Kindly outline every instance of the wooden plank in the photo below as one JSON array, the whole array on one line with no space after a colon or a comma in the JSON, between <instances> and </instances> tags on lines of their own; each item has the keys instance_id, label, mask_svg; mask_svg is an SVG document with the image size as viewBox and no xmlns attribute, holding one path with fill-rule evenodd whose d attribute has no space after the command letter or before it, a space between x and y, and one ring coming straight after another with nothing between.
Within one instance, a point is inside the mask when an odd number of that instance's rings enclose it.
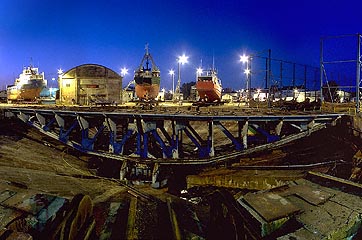
<instances>
[{"instance_id":1,"label":"wooden plank","mask_svg":"<svg viewBox=\"0 0 362 240\"><path fill-rule=\"evenodd\" d=\"M299 208L286 199L277 194L269 192L264 192L260 193L249 193L244 196L245 201L259 214L268 222L292 215L300 210Z\"/></svg>"},{"instance_id":2,"label":"wooden plank","mask_svg":"<svg viewBox=\"0 0 362 240\"><path fill-rule=\"evenodd\" d=\"M296 185L290 187L291 191L295 193L295 194L303 199L309 203L315 205L319 205L325 202L334 195L329 193L328 193L319 189L313 188L309 186L303 185Z\"/></svg>"},{"instance_id":3,"label":"wooden plank","mask_svg":"<svg viewBox=\"0 0 362 240\"><path fill-rule=\"evenodd\" d=\"M137 199L136 197L132 197L130 202L128 218L126 233L126 238L129 239L138 239L138 231L136 227L136 221L137 203Z\"/></svg>"}]
</instances>

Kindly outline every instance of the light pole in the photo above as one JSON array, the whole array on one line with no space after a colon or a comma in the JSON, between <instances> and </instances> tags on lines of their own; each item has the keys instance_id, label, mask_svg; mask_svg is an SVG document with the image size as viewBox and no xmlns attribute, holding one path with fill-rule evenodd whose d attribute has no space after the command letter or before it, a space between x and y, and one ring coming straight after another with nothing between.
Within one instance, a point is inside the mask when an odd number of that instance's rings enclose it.
<instances>
[{"instance_id":1,"label":"light pole","mask_svg":"<svg viewBox=\"0 0 362 240\"><path fill-rule=\"evenodd\" d=\"M58 79L59 95L59 101L62 102L63 102L62 99L63 89L62 91L63 87L63 78L62 80L63 71L60 67L57 71L58 75Z\"/></svg>"},{"instance_id":2,"label":"light pole","mask_svg":"<svg viewBox=\"0 0 362 240\"><path fill-rule=\"evenodd\" d=\"M189 57L184 54L183 55L178 57L178 80L175 92L175 98L173 99L180 100L180 94L181 78L181 71L180 66L186 63L188 63L188 59Z\"/></svg>"},{"instance_id":3,"label":"light pole","mask_svg":"<svg viewBox=\"0 0 362 240\"><path fill-rule=\"evenodd\" d=\"M122 84L123 80L123 79L128 73L128 69L126 67L122 67L124 68L121 68L121 75L122 79L121 84L121 94L120 98L121 96L120 102L121 100L121 104L123 104L123 97L124 93Z\"/></svg>"},{"instance_id":4,"label":"light pole","mask_svg":"<svg viewBox=\"0 0 362 240\"><path fill-rule=\"evenodd\" d=\"M54 85L55 79L55 77L52 77L51 81L52 79L51 84L48 85L53 85ZM50 87L51 87L52 86L50 86Z\"/></svg>"},{"instance_id":5,"label":"light pole","mask_svg":"<svg viewBox=\"0 0 362 240\"><path fill-rule=\"evenodd\" d=\"M248 93L247 94L247 99L248 101L251 97L251 58L252 57L244 55L240 56L240 62L246 64L246 69L245 67L244 72L246 75L246 89Z\"/></svg>"},{"instance_id":6,"label":"light pole","mask_svg":"<svg viewBox=\"0 0 362 240\"><path fill-rule=\"evenodd\" d=\"M174 90L175 92L174 85L174 77L175 73L173 69L172 69L170 70L169 71L170 76L171 74L172 82L172 93L174 96Z\"/></svg>"}]
</instances>

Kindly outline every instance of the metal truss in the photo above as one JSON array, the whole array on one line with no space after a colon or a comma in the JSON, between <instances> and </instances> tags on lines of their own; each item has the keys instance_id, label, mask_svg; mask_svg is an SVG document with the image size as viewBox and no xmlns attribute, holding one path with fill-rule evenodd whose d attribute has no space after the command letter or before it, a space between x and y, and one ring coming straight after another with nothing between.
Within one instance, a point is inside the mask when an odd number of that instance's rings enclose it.
<instances>
[{"instance_id":1,"label":"metal truss","mask_svg":"<svg viewBox=\"0 0 362 240\"><path fill-rule=\"evenodd\" d=\"M297 139L304 137L329 125L335 125L342 115L334 114L306 115L254 116L199 116L195 115L123 113L109 112L91 112L35 109L21 108L9 108L5 110L5 117L17 117L25 123L37 129L44 134L84 153L99 157L122 161L120 176L121 180L139 176L144 176L160 187L165 180L160 179L161 166L190 165L201 165L225 163L251 153L277 147ZM224 143L219 142L224 135Z\"/></svg>"},{"instance_id":2,"label":"metal truss","mask_svg":"<svg viewBox=\"0 0 362 240\"><path fill-rule=\"evenodd\" d=\"M204 162L232 154L245 152L249 148L259 147L266 144L275 143L293 135L307 132L318 126L335 123L341 116L337 114L304 115L254 116L209 116L153 114L135 114L108 112L80 112L56 110L45 110L21 108L10 108L5 110L12 115L16 116L24 122L36 128L43 133L65 144L85 153L121 160L128 160L144 162L157 162L165 164L178 164ZM215 134L221 134L228 141L223 145L215 144Z\"/></svg>"}]
</instances>

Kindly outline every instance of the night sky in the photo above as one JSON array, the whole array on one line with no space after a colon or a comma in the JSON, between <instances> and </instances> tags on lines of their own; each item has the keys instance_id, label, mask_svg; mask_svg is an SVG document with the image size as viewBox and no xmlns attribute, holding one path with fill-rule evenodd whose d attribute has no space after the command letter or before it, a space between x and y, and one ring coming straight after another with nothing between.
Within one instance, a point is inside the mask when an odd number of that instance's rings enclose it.
<instances>
[{"instance_id":1,"label":"night sky","mask_svg":"<svg viewBox=\"0 0 362 240\"><path fill-rule=\"evenodd\" d=\"M198 1L162 0L145 1L133 0L121 1L63 0L59 1L39 0L2 0L0 6L0 89L4 89L6 85L12 84L24 67L32 63L44 72L50 86L56 86L56 82L50 80L57 77L57 68L68 70L78 65L88 63L100 64L119 72L122 67L129 68L129 74L125 76L124 85L132 79L133 72L138 66L144 53L145 44L149 43L150 51L161 70L161 87L171 88L171 78L167 71L172 68L177 70L177 57L185 53L189 58L189 63L181 67L182 82L195 81L195 69L202 64L204 69L212 66L212 59L214 55L215 64L224 87L238 89L245 88L245 77L242 64L238 61L241 54L261 53L267 49L271 49L273 58L285 60L319 67L320 37L328 35L355 34L362 31L362 2L355 0L305 0L301 1L281 0L220 0ZM254 76L253 87L263 87L262 76Z\"/></svg>"}]
</instances>

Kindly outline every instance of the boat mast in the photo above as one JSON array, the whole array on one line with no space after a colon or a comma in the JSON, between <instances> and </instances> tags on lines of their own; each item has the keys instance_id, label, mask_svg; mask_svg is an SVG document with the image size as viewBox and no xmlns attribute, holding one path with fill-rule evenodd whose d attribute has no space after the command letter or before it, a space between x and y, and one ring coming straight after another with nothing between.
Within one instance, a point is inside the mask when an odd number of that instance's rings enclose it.
<instances>
[{"instance_id":1,"label":"boat mast","mask_svg":"<svg viewBox=\"0 0 362 240\"><path fill-rule=\"evenodd\" d=\"M146 69L147 71L150 70L149 67L150 62L149 61L151 60L152 67L152 71L159 71L159 69L155 63L153 59L153 58L149 52L149 46L148 42L145 46L145 51L146 49L145 55L144 55L138 68L138 71L141 71L143 66L144 62L146 62Z\"/></svg>"},{"instance_id":2,"label":"boat mast","mask_svg":"<svg viewBox=\"0 0 362 240\"><path fill-rule=\"evenodd\" d=\"M215 68L215 64L214 55L213 53L212 64L212 69L214 72Z\"/></svg>"},{"instance_id":3,"label":"boat mast","mask_svg":"<svg viewBox=\"0 0 362 240\"><path fill-rule=\"evenodd\" d=\"M147 42L145 46L146 54L146 68L148 71L149 67L149 60L150 56L149 51L149 45Z\"/></svg>"}]
</instances>

